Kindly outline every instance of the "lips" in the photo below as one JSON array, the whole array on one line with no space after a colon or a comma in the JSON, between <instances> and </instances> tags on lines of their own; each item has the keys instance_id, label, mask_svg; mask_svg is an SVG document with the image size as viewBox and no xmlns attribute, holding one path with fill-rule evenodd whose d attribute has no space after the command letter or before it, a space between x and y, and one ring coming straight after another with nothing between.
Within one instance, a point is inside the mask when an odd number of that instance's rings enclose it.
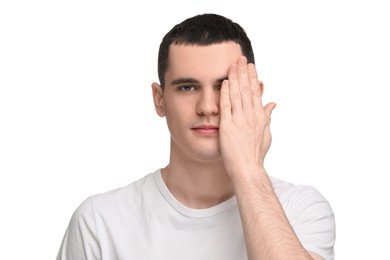
<instances>
[{"instance_id":1,"label":"lips","mask_svg":"<svg viewBox=\"0 0 390 260\"><path fill-rule=\"evenodd\" d=\"M198 134L203 135L214 135L218 134L219 128L217 126L211 125L202 125L192 128L193 131Z\"/></svg>"}]
</instances>

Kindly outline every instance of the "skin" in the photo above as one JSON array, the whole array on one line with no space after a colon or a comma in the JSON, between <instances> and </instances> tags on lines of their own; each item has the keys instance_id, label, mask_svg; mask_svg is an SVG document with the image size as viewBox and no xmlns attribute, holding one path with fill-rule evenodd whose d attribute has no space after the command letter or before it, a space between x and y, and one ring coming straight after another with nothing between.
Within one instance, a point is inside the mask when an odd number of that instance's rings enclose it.
<instances>
[{"instance_id":1,"label":"skin","mask_svg":"<svg viewBox=\"0 0 390 260\"><path fill-rule=\"evenodd\" d=\"M162 170L162 176L171 193L184 205L194 208L208 208L224 201L234 195L236 196L243 225L248 255L248 259L324 259L315 253L307 252L302 246L290 225L274 192L264 166L264 160L271 144L270 119L271 114L276 105L272 103L262 106L263 83L259 82L254 64L248 64L246 59L242 54L240 46L233 42L204 46L180 45L170 45L169 66L165 76L165 87L164 91L157 82L152 84L153 96L156 111L159 116L166 118L171 135L170 163Z\"/></svg>"}]
</instances>

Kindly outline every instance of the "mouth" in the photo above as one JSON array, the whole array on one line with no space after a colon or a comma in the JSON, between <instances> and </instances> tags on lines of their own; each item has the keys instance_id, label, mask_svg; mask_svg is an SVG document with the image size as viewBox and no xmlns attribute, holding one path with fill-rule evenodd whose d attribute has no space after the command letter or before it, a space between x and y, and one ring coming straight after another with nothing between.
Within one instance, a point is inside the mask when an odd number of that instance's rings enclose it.
<instances>
[{"instance_id":1,"label":"mouth","mask_svg":"<svg viewBox=\"0 0 390 260\"><path fill-rule=\"evenodd\" d=\"M192 128L192 130L196 133L202 135L214 135L218 134L219 130L220 129L216 126L210 125L203 125Z\"/></svg>"}]
</instances>

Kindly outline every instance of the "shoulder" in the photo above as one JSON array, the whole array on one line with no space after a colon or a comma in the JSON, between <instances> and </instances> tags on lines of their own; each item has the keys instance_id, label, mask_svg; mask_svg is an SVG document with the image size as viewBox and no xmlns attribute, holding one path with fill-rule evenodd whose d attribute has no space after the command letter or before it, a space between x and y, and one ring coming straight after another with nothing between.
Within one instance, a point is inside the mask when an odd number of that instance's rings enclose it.
<instances>
[{"instance_id":1,"label":"shoulder","mask_svg":"<svg viewBox=\"0 0 390 260\"><path fill-rule=\"evenodd\" d=\"M94 194L88 197L81 202L74 212L71 219L73 223L87 222L91 223L94 222L95 216L106 212L109 213L113 211L118 210L125 208L129 205L133 205L141 201L142 201L142 194L151 190L154 184L153 173L150 173L139 179L124 186L113 189L103 192Z\"/></svg>"},{"instance_id":2,"label":"shoulder","mask_svg":"<svg viewBox=\"0 0 390 260\"><path fill-rule=\"evenodd\" d=\"M309 185L293 184L289 182L281 180L276 178L270 177L270 179L274 189L274 191L280 202L285 209L285 210L289 210L296 209L294 210L303 209L314 205L323 204L324 208L331 211L330 205L326 198L314 187Z\"/></svg>"},{"instance_id":3,"label":"shoulder","mask_svg":"<svg viewBox=\"0 0 390 260\"><path fill-rule=\"evenodd\" d=\"M124 212L128 212L137 207L142 199L142 192L146 192L151 181L150 173L142 178L125 186L110 190L102 193L98 193L90 196L80 203L73 213L68 228L67 233L71 234L75 237L84 237L85 235L80 234L89 233L93 237L97 237L97 229L102 220L107 221L111 219L115 220L117 216L121 215Z\"/></svg>"},{"instance_id":4,"label":"shoulder","mask_svg":"<svg viewBox=\"0 0 390 260\"><path fill-rule=\"evenodd\" d=\"M333 259L334 255L333 247L335 242L335 218L330 204L327 200L315 187L307 185L296 185L285 181L270 177L275 193L279 200L291 225L301 242L308 251L314 252L322 256L326 259Z\"/></svg>"},{"instance_id":5,"label":"shoulder","mask_svg":"<svg viewBox=\"0 0 390 260\"><path fill-rule=\"evenodd\" d=\"M270 177L275 193L279 200L292 226L298 226L303 223L312 222L318 222L321 220L322 224L328 221L327 225L334 226L334 215L330 204L320 191L318 191L315 187L307 185L297 185L276 178Z\"/></svg>"},{"instance_id":6,"label":"shoulder","mask_svg":"<svg viewBox=\"0 0 390 260\"><path fill-rule=\"evenodd\" d=\"M119 210L127 207L131 205L137 204L141 202L144 193L151 192L155 187L153 175L155 173L149 173L143 177L133 182L121 187L106 191L106 192L95 194L91 196L85 201L80 205L80 210L91 210L95 212L109 212L112 210Z\"/></svg>"}]
</instances>

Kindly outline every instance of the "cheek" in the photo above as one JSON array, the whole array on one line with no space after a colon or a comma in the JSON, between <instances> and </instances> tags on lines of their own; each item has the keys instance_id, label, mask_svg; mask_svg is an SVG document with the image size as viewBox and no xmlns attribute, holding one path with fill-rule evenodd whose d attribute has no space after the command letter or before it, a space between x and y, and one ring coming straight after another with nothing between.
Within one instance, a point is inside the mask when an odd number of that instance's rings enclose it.
<instances>
[{"instance_id":1,"label":"cheek","mask_svg":"<svg viewBox=\"0 0 390 260\"><path fill-rule=\"evenodd\" d=\"M185 97L181 98L174 98L164 99L163 104L164 108L164 112L168 114L172 117L176 117L178 118L192 115L194 113L195 109L195 100L192 98L188 98Z\"/></svg>"},{"instance_id":2,"label":"cheek","mask_svg":"<svg viewBox=\"0 0 390 260\"><path fill-rule=\"evenodd\" d=\"M168 99L164 106L164 110L167 122L170 129L172 130L177 127L184 126L188 126L191 122L194 116L194 109L192 106L190 101L186 102L182 100L179 101L181 102L175 101L170 101Z\"/></svg>"}]
</instances>

